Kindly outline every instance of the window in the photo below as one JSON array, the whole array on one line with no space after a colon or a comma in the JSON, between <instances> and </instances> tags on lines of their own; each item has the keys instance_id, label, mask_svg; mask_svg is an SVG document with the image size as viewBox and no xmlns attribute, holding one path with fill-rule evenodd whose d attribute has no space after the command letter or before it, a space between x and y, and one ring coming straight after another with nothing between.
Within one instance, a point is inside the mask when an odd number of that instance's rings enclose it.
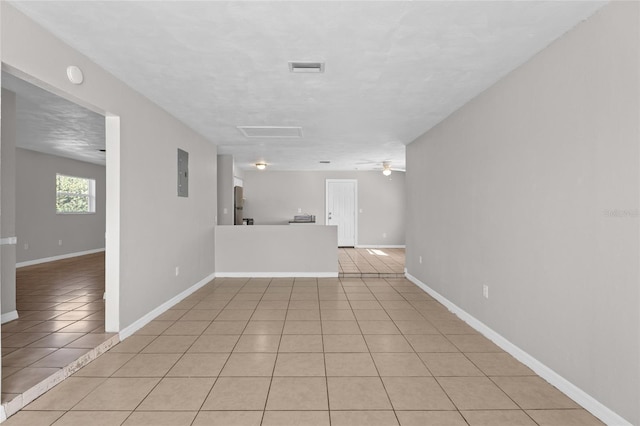
<instances>
[{"instance_id":1,"label":"window","mask_svg":"<svg viewBox=\"0 0 640 426\"><path fill-rule=\"evenodd\" d=\"M68 176L60 174L56 174L56 212L60 214L78 214L95 213L95 180L86 178Z\"/></svg>"}]
</instances>

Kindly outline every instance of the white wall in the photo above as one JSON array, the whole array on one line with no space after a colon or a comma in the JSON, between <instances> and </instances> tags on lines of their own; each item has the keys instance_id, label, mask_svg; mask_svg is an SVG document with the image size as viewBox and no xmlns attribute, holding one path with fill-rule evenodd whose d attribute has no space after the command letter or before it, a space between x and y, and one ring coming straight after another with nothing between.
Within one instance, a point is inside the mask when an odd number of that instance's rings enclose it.
<instances>
[{"instance_id":1,"label":"white wall","mask_svg":"<svg viewBox=\"0 0 640 426\"><path fill-rule=\"evenodd\" d=\"M16 231L18 239L17 258L18 263L105 248L105 167L103 166L18 148L16 152L17 171L16 176ZM73 215L69 214L56 214L56 203L55 182L57 173L96 180L96 212L92 214ZM58 245L60 239L64 244ZM27 243L29 249L24 249Z\"/></svg>"},{"instance_id":2,"label":"white wall","mask_svg":"<svg viewBox=\"0 0 640 426\"><path fill-rule=\"evenodd\" d=\"M16 237L16 210L15 206L16 196L15 189L16 167L16 154L15 150L16 136L16 94L2 88L2 107L0 163L1 173L0 180L1 186L0 191L1 195L0 206L0 236L4 239ZM16 276L15 272L16 256L16 244L2 244L0 248L1 282L1 312L3 316L3 322L14 319L16 315Z\"/></svg>"},{"instance_id":3,"label":"white wall","mask_svg":"<svg viewBox=\"0 0 640 426\"><path fill-rule=\"evenodd\" d=\"M234 225L234 163L233 156L229 155L217 155L217 177L218 175L217 190L218 216L217 223L220 225Z\"/></svg>"},{"instance_id":4,"label":"white wall","mask_svg":"<svg viewBox=\"0 0 640 426\"><path fill-rule=\"evenodd\" d=\"M195 284L209 278L215 272L214 259L216 200L216 149L214 145L94 63L57 39L5 2L2 2L2 63L9 71L22 77L26 76L57 94L103 114L120 117L120 180L120 258L119 327L124 328ZM189 151L189 198L177 197L177 148ZM78 66L84 71L85 81L81 86L73 85L67 80L65 70L71 64ZM180 266L180 275L175 275L175 266Z\"/></svg>"},{"instance_id":5,"label":"white wall","mask_svg":"<svg viewBox=\"0 0 640 426\"><path fill-rule=\"evenodd\" d=\"M407 268L410 273L632 424L640 424L640 398L639 173L639 75L639 4L614 1L407 147ZM482 298L482 284L490 286L489 299Z\"/></svg>"},{"instance_id":6,"label":"white wall","mask_svg":"<svg viewBox=\"0 0 640 426\"><path fill-rule=\"evenodd\" d=\"M299 208L304 213L315 215L317 223L325 224L325 179L358 179L358 208L362 211L358 215L358 245L404 245L405 239L404 215L405 203L404 173L396 172L387 177L376 171L364 172L279 172L267 171L246 171L244 181L245 217L253 218L256 224L285 224L297 214Z\"/></svg>"}]
</instances>

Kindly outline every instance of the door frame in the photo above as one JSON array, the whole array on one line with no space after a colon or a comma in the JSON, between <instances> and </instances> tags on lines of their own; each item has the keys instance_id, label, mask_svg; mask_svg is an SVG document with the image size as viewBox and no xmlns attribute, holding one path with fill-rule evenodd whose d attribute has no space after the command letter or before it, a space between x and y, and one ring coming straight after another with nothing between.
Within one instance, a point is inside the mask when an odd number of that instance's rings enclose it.
<instances>
[{"instance_id":1,"label":"door frame","mask_svg":"<svg viewBox=\"0 0 640 426\"><path fill-rule=\"evenodd\" d=\"M120 151L121 139L120 116L110 113L108 109L92 104L69 93L60 85L55 85L42 81L26 72L17 69L2 62L1 70L37 87L90 110L105 117L105 146L106 150L105 173L105 276L105 331L116 333L121 332L120 321L120 266L121 243L120 236L121 214L120 210L121 192Z\"/></svg>"},{"instance_id":2,"label":"door frame","mask_svg":"<svg viewBox=\"0 0 640 426\"><path fill-rule=\"evenodd\" d=\"M329 183L353 183L354 187L354 248L358 243L358 217L359 213L358 204L358 179L325 179L325 225L329 225L328 213L329 203Z\"/></svg>"}]
</instances>

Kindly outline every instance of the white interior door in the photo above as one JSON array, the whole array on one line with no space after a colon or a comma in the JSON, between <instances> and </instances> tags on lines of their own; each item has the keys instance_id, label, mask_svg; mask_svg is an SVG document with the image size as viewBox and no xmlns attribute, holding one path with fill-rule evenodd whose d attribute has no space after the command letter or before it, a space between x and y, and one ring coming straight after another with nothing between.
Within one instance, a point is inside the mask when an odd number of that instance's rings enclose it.
<instances>
[{"instance_id":1,"label":"white interior door","mask_svg":"<svg viewBox=\"0 0 640 426\"><path fill-rule=\"evenodd\" d=\"M326 225L338 225L338 246L343 247L352 247L356 245L357 235L357 180L335 179L327 179L326 184Z\"/></svg>"}]
</instances>

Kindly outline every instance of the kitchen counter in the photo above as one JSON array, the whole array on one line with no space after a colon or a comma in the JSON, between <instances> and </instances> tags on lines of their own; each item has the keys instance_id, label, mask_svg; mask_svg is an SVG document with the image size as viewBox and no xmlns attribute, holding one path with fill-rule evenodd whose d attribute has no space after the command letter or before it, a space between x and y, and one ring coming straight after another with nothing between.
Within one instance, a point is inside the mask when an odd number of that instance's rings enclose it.
<instances>
[{"instance_id":1,"label":"kitchen counter","mask_svg":"<svg viewBox=\"0 0 640 426\"><path fill-rule=\"evenodd\" d=\"M216 226L216 276L221 277L338 277L337 242L337 226L331 226L307 223L315 226L292 226L270 225L238 226Z\"/></svg>"}]
</instances>

